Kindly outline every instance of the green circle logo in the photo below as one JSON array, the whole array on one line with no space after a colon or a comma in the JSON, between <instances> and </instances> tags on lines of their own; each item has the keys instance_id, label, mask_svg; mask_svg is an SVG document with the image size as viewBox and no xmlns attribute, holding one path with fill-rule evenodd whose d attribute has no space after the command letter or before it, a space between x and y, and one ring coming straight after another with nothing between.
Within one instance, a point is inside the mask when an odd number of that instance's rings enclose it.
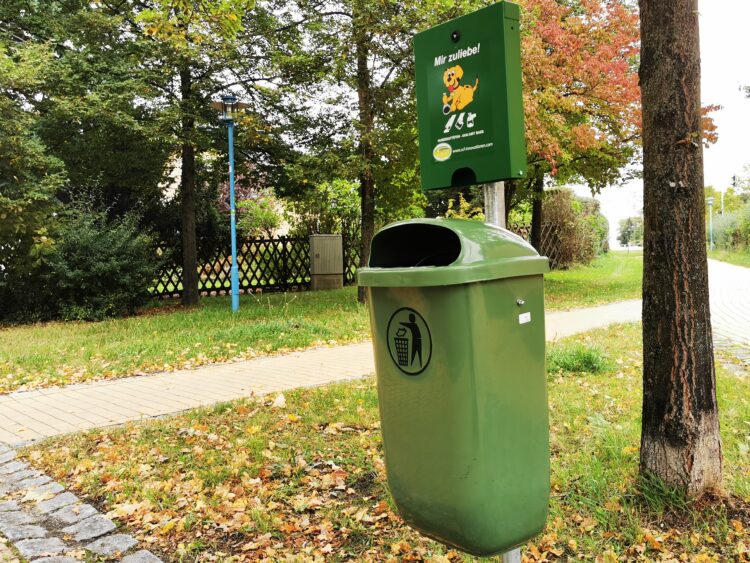
<instances>
[{"instance_id":1,"label":"green circle logo","mask_svg":"<svg viewBox=\"0 0 750 563\"><path fill-rule=\"evenodd\" d=\"M433 152L433 156L436 161L440 162L447 161L451 156L453 151L451 146L447 143L440 143L434 147Z\"/></svg>"}]
</instances>

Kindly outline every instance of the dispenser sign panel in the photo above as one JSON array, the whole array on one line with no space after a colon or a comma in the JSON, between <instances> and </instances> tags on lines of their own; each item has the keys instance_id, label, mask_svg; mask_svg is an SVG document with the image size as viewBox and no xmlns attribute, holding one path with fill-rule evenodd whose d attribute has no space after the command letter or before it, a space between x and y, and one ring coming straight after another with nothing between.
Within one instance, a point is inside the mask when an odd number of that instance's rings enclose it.
<instances>
[{"instance_id":1,"label":"dispenser sign panel","mask_svg":"<svg viewBox=\"0 0 750 563\"><path fill-rule=\"evenodd\" d=\"M486 89L482 82L480 70L487 67L487 61L482 62L481 42L466 49L459 49L455 53L435 56L430 92L440 104L430 103L434 115L430 121L431 136L435 143L432 153L435 161L444 162L470 151L488 151L492 149L491 120L492 106L488 102L492 97L489 80Z\"/></svg>"},{"instance_id":2,"label":"dispenser sign panel","mask_svg":"<svg viewBox=\"0 0 750 563\"><path fill-rule=\"evenodd\" d=\"M520 61L519 7L508 2L501 2L417 34L414 41L417 81L417 99L422 185L424 190L526 177Z\"/></svg>"}]
</instances>

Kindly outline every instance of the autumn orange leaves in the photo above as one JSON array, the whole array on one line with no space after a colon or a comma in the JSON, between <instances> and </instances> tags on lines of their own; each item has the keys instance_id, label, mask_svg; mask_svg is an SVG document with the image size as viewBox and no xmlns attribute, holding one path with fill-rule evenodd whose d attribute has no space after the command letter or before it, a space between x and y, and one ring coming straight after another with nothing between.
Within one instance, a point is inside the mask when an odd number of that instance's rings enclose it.
<instances>
[{"instance_id":1,"label":"autumn orange leaves","mask_svg":"<svg viewBox=\"0 0 750 563\"><path fill-rule=\"evenodd\" d=\"M631 142L639 136L640 118L637 68L638 56L638 17L634 10L618 0L586 0L573 4L547 0L522 0L524 29L522 40L522 51L526 132L529 153L550 163L552 170L584 151L603 150L610 146Z\"/></svg>"}]
</instances>

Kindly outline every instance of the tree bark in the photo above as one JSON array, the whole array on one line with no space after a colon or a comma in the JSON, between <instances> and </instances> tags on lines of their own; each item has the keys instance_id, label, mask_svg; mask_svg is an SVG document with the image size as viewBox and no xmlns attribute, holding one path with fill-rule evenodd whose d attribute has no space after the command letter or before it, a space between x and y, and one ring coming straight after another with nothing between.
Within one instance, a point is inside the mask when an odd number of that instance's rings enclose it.
<instances>
[{"instance_id":1,"label":"tree bark","mask_svg":"<svg viewBox=\"0 0 750 563\"><path fill-rule=\"evenodd\" d=\"M533 197L532 204L532 214L530 242L534 249L541 254L543 214L544 178L544 173L540 168L536 168L532 186L532 193Z\"/></svg>"},{"instance_id":2,"label":"tree bark","mask_svg":"<svg viewBox=\"0 0 750 563\"><path fill-rule=\"evenodd\" d=\"M180 71L180 82L182 105L182 118L181 185L180 194L182 227L183 265L183 290L182 301L183 305L196 305L199 300L197 261L195 183L195 148L193 139L195 132L195 120L193 116L193 97L192 78L190 68L186 65Z\"/></svg>"},{"instance_id":3,"label":"tree bark","mask_svg":"<svg viewBox=\"0 0 750 563\"><path fill-rule=\"evenodd\" d=\"M516 180L509 180L505 182L504 198L505 200L504 212L505 214L505 224L507 229L509 214L513 207L513 198L515 194L517 189Z\"/></svg>"},{"instance_id":4,"label":"tree bark","mask_svg":"<svg viewBox=\"0 0 750 563\"><path fill-rule=\"evenodd\" d=\"M640 469L642 475L653 475L693 496L721 484L722 460L709 303L705 226L700 91L700 65L697 0L640 0L641 36L641 80L643 116L644 188L643 353L644 358L642 427Z\"/></svg>"},{"instance_id":5,"label":"tree bark","mask_svg":"<svg viewBox=\"0 0 750 563\"><path fill-rule=\"evenodd\" d=\"M369 50L367 32L362 17L363 11L357 2L355 5L353 26L357 63L357 84L360 136L360 152L362 159L362 167L359 175L361 203L361 236L360 267L368 266L371 243L374 235L375 223L375 184L373 174L374 154L372 142L372 136L374 132L374 116L372 83L368 64ZM358 287L358 301L363 304L366 300L366 292L364 287Z\"/></svg>"}]
</instances>

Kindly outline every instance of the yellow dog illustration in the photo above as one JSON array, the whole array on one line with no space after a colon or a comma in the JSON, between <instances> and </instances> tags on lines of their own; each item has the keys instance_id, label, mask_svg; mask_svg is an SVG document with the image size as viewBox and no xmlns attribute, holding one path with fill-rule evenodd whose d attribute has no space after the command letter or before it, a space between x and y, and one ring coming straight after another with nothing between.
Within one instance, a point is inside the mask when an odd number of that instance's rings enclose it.
<instances>
[{"instance_id":1,"label":"yellow dog illustration","mask_svg":"<svg viewBox=\"0 0 750 563\"><path fill-rule=\"evenodd\" d=\"M464 71L460 65L456 65L445 70L443 77L443 81L449 91L449 94L443 94L442 98L443 104L443 113L447 115L458 110L462 110L473 101L474 93L478 86L478 76L474 85L461 85L460 81L464 75Z\"/></svg>"}]
</instances>

